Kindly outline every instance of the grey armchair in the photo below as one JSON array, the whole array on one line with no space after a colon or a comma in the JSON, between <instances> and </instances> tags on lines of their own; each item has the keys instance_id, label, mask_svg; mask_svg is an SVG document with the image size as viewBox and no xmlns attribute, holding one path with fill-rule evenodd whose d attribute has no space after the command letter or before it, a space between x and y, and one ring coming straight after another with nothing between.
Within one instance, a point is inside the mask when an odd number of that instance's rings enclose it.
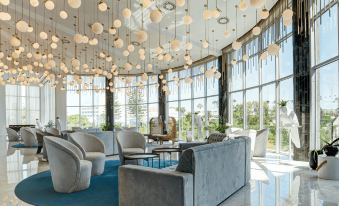
<instances>
[{"instance_id":1,"label":"grey armchair","mask_svg":"<svg viewBox=\"0 0 339 206\"><path fill-rule=\"evenodd\" d=\"M54 128L46 128L45 131L50 134L54 136L60 136L60 131L58 129Z\"/></svg>"},{"instance_id":2,"label":"grey armchair","mask_svg":"<svg viewBox=\"0 0 339 206\"><path fill-rule=\"evenodd\" d=\"M35 131L34 129L27 127L22 127L20 130L21 136L25 146L37 146L38 144L38 143Z\"/></svg>"},{"instance_id":3,"label":"grey armchair","mask_svg":"<svg viewBox=\"0 0 339 206\"><path fill-rule=\"evenodd\" d=\"M67 141L60 138L53 137L49 136L45 136L44 139L48 153L50 154L49 159L49 166L51 171L53 186L56 192L66 193L70 193L86 189L90 186L90 182L92 163L89 161L83 159L82 153L78 147Z\"/></svg>"},{"instance_id":4,"label":"grey armchair","mask_svg":"<svg viewBox=\"0 0 339 206\"><path fill-rule=\"evenodd\" d=\"M146 143L145 139L143 135L137 132L123 130L122 132L121 130L117 136L118 149L120 161L121 161L123 165L125 163L124 156L124 155L136 153L145 153L145 143Z\"/></svg>"},{"instance_id":5,"label":"grey armchair","mask_svg":"<svg viewBox=\"0 0 339 206\"><path fill-rule=\"evenodd\" d=\"M6 128L8 136L8 141L12 142L19 141L20 139L20 137L16 131L10 128Z\"/></svg>"},{"instance_id":6,"label":"grey armchair","mask_svg":"<svg viewBox=\"0 0 339 206\"><path fill-rule=\"evenodd\" d=\"M79 132L75 132L70 134L70 138L69 140L73 143L79 148L83 155L84 159L88 160L92 162L92 176L96 175L100 175L103 173L105 164L105 146L103 142L100 139L93 135Z\"/></svg>"}]
</instances>

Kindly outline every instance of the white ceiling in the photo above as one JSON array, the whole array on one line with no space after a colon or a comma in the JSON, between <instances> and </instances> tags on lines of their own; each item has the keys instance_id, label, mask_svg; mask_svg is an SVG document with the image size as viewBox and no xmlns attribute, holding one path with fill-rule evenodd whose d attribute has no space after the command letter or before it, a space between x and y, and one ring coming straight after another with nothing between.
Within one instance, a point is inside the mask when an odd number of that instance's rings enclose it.
<instances>
[{"instance_id":1,"label":"white ceiling","mask_svg":"<svg viewBox=\"0 0 339 206\"><path fill-rule=\"evenodd\" d=\"M51 31L51 35L55 33L60 37L69 40L71 43L64 45L65 50L64 55L66 59L66 64L70 65L71 58L74 57L74 43L73 39L75 18L72 16L78 16L80 25L80 33L91 37L95 36L88 26L97 21L102 22L106 31L112 24L112 9L113 7L114 19L123 19L123 25L119 30L119 36L125 41L125 45L123 49L112 48L114 37L106 32L96 36L99 40L98 46L93 46L82 44L78 45L78 57L80 57L81 64L86 63L91 67L100 66L110 71L111 63L95 57L95 53L102 51L110 53L115 64L122 66L128 61L135 65L140 63L142 67L144 63L139 59L138 50L131 54L129 60L121 54L127 45L126 41L126 33L132 32L132 41L136 40L134 33L141 28L142 11L137 0L131 0L132 8L132 16L130 22L121 16L121 10L126 7L128 0L120 0L118 12L118 0L113 0L106 1L108 5L111 9L105 12L98 11L97 6L98 1L94 0L83 0L80 9L72 9L67 4L67 0L65 6L68 13L68 19L64 20L59 17L59 13L64 7L64 0L54 0L55 8L53 11L45 10L45 16L43 2L40 0L40 5L35 9L29 5L29 1L23 0L11 0L8 10L12 16L12 20L5 22L0 20L0 24L2 31L1 36L3 45L1 50L10 54L13 49L8 43L11 35L15 33L15 20L20 20L23 11L23 17L28 23L30 14L30 23L34 28L34 32L20 34L22 41L26 48L25 52L30 51L34 51L30 46L35 40L35 31ZM238 17L236 22L236 11L235 7L239 2L239 0L218 0L218 8L222 11L221 17L227 16L231 21L226 25L232 35L227 38L223 37L226 26L218 24L216 18L205 22L202 17L205 1L201 0L185 0L189 2L189 12L193 19L193 22L190 27L190 37L193 44L193 48L190 53L193 61L199 60L203 57L210 55L220 56L220 50L231 43L235 38L235 32L232 32L238 22L238 37L249 31L256 23L256 13L255 9L250 7L244 12L238 12ZM158 61L157 58L151 59L154 55L149 56L149 49L153 49L158 46L159 36L159 24L151 23L148 16L150 9L154 8L157 4L165 14L160 24L161 42L164 48L168 48L167 42L174 39L175 11L166 11L161 7L165 0L157 0L148 8L144 10L144 14L145 28L148 33L148 41L143 44L146 50L146 57L145 64L149 63L149 58L154 66L156 72L162 69L184 65L184 50L177 52L171 52L174 59L170 62ZM178 7L176 11L177 17L177 39L185 42L185 34L186 28L182 21L185 11L186 7ZM59 41L57 50L50 49L47 40L43 41L37 37L38 41L42 46L39 48L44 48L53 53L55 57L61 57L61 44ZM201 49L201 40L205 39L205 26L207 39L210 43L209 49ZM269 9L278 1L276 0L267 0L265 6ZM209 8L214 9L216 4L216 0L209 0ZM139 73L142 71L136 70L134 66L132 73ZM1 6L1 10L7 10L6 6ZM249 5L249 0L244 1ZM168 0L174 3L176 0ZM227 1L227 10L225 13L226 5ZM35 21L37 25L35 28Z\"/></svg>"}]
</instances>

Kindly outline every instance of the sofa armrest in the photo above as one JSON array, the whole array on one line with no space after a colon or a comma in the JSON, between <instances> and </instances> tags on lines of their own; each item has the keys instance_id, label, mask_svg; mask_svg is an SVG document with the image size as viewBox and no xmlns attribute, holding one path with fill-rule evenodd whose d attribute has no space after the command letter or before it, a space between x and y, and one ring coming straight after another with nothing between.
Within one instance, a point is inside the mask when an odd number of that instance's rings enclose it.
<instances>
[{"instance_id":1,"label":"sofa armrest","mask_svg":"<svg viewBox=\"0 0 339 206\"><path fill-rule=\"evenodd\" d=\"M119 168L119 206L126 206L143 205L152 206L170 206L174 205L179 206L193 206L193 174L150 168L133 165L124 165Z\"/></svg>"},{"instance_id":2,"label":"sofa armrest","mask_svg":"<svg viewBox=\"0 0 339 206\"><path fill-rule=\"evenodd\" d=\"M199 146L207 144L207 142L189 142L185 143L179 143L179 147L181 151L197 146Z\"/></svg>"}]
</instances>

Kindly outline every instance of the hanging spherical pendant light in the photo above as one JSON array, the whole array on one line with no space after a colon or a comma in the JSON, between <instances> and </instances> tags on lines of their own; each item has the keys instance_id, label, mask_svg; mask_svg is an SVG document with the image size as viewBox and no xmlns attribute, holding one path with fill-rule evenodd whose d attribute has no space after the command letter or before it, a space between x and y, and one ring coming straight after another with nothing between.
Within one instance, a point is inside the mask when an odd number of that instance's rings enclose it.
<instances>
[{"instance_id":1,"label":"hanging spherical pendant light","mask_svg":"<svg viewBox=\"0 0 339 206\"><path fill-rule=\"evenodd\" d=\"M131 10L128 8L124 8L122 12L122 16L127 19L129 19L131 16Z\"/></svg>"},{"instance_id":2,"label":"hanging spherical pendant light","mask_svg":"<svg viewBox=\"0 0 339 206\"><path fill-rule=\"evenodd\" d=\"M32 26L28 25L27 32L31 33L32 31L33 33L33 29L34 30Z\"/></svg>"},{"instance_id":3,"label":"hanging spherical pendant light","mask_svg":"<svg viewBox=\"0 0 339 206\"><path fill-rule=\"evenodd\" d=\"M206 49L207 48L209 47L209 44L207 40L203 40L202 43L202 47Z\"/></svg>"},{"instance_id":4,"label":"hanging spherical pendant light","mask_svg":"<svg viewBox=\"0 0 339 206\"><path fill-rule=\"evenodd\" d=\"M102 12L108 11L107 10L108 6L107 6L106 2L102 1L100 1L98 5L98 9Z\"/></svg>"},{"instance_id":5,"label":"hanging spherical pendant light","mask_svg":"<svg viewBox=\"0 0 339 206\"><path fill-rule=\"evenodd\" d=\"M53 43L51 43L50 47L53 49L57 49L57 45L54 41Z\"/></svg>"},{"instance_id":6,"label":"hanging spherical pendant light","mask_svg":"<svg viewBox=\"0 0 339 206\"><path fill-rule=\"evenodd\" d=\"M136 32L136 38L137 42L141 43L140 44L146 41L147 41L148 37L147 32L144 31L144 30L140 30Z\"/></svg>"},{"instance_id":7,"label":"hanging spherical pendant light","mask_svg":"<svg viewBox=\"0 0 339 206\"><path fill-rule=\"evenodd\" d=\"M61 10L59 14L60 18L65 19L69 18L68 17L68 15L66 11L62 10L62 12Z\"/></svg>"},{"instance_id":8,"label":"hanging spherical pendant light","mask_svg":"<svg viewBox=\"0 0 339 206\"><path fill-rule=\"evenodd\" d=\"M83 43L83 36L81 34L77 33L74 35L74 39L75 43L79 44Z\"/></svg>"},{"instance_id":9,"label":"hanging spherical pendant light","mask_svg":"<svg viewBox=\"0 0 339 206\"><path fill-rule=\"evenodd\" d=\"M36 7L39 6L39 1L37 0L30 0L30 4L32 7Z\"/></svg>"},{"instance_id":10,"label":"hanging spherical pendant light","mask_svg":"<svg viewBox=\"0 0 339 206\"><path fill-rule=\"evenodd\" d=\"M43 31L39 33L39 37L43 40L46 40L48 38L48 34L45 32Z\"/></svg>"},{"instance_id":11,"label":"hanging spherical pendant light","mask_svg":"<svg viewBox=\"0 0 339 206\"><path fill-rule=\"evenodd\" d=\"M181 42L177 39L173 39L171 42L171 49L174 51L179 51L180 50L180 46Z\"/></svg>"},{"instance_id":12,"label":"hanging spherical pendant light","mask_svg":"<svg viewBox=\"0 0 339 206\"><path fill-rule=\"evenodd\" d=\"M53 10L55 6L54 2L50 0L46 0L48 1L45 1L45 8L49 10Z\"/></svg>"},{"instance_id":13,"label":"hanging spherical pendant light","mask_svg":"<svg viewBox=\"0 0 339 206\"><path fill-rule=\"evenodd\" d=\"M129 44L127 48L128 51L130 52L134 52L135 48L134 45L130 44Z\"/></svg>"},{"instance_id":14,"label":"hanging spherical pendant light","mask_svg":"<svg viewBox=\"0 0 339 206\"><path fill-rule=\"evenodd\" d=\"M203 19L206 20L210 19L212 16L211 11L207 9L206 8L203 12Z\"/></svg>"},{"instance_id":15,"label":"hanging spherical pendant light","mask_svg":"<svg viewBox=\"0 0 339 206\"><path fill-rule=\"evenodd\" d=\"M123 56L127 57L128 55L129 57L129 53L130 54L128 50L124 50L123 52Z\"/></svg>"},{"instance_id":16,"label":"hanging spherical pendant light","mask_svg":"<svg viewBox=\"0 0 339 206\"><path fill-rule=\"evenodd\" d=\"M252 30L252 34L256 36L258 36L261 32L261 28L259 26L255 26Z\"/></svg>"},{"instance_id":17,"label":"hanging spherical pendant light","mask_svg":"<svg viewBox=\"0 0 339 206\"><path fill-rule=\"evenodd\" d=\"M261 61L266 60L267 59L268 53L266 50L265 52L261 53L261 54L259 58Z\"/></svg>"},{"instance_id":18,"label":"hanging spherical pendant light","mask_svg":"<svg viewBox=\"0 0 339 206\"><path fill-rule=\"evenodd\" d=\"M32 44L32 46L34 49L38 49L40 47L39 43L36 42Z\"/></svg>"},{"instance_id":19,"label":"hanging spherical pendant light","mask_svg":"<svg viewBox=\"0 0 339 206\"><path fill-rule=\"evenodd\" d=\"M93 46L98 44L98 39L97 38L94 38L90 39L88 43L90 43L88 44Z\"/></svg>"},{"instance_id":20,"label":"hanging spherical pendant light","mask_svg":"<svg viewBox=\"0 0 339 206\"><path fill-rule=\"evenodd\" d=\"M81 5L81 0L68 0L68 4L71 8L78 9Z\"/></svg>"},{"instance_id":21,"label":"hanging spherical pendant light","mask_svg":"<svg viewBox=\"0 0 339 206\"><path fill-rule=\"evenodd\" d=\"M265 3L265 0L250 0L250 5L255 8L257 8L257 9L262 7Z\"/></svg>"},{"instance_id":22,"label":"hanging spherical pendant light","mask_svg":"<svg viewBox=\"0 0 339 206\"><path fill-rule=\"evenodd\" d=\"M116 30L114 27L110 27L108 31L110 33L108 34L115 35L117 31Z\"/></svg>"},{"instance_id":23,"label":"hanging spherical pendant light","mask_svg":"<svg viewBox=\"0 0 339 206\"><path fill-rule=\"evenodd\" d=\"M17 30L24 33L25 32L27 32L28 28L28 23L23 20L19 20L16 24L16 26Z\"/></svg>"},{"instance_id":24,"label":"hanging spherical pendant light","mask_svg":"<svg viewBox=\"0 0 339 206\"><path fill-rule=\"evenodd\" d=\"M93 33L97 34L101 34L103 31L103 27L101 23L97 22L96 22L92 24L91 28Z\"/></svg>"},{"instance_id":25,"label":"hanging spherical pendant light","mask_svg":"<svg viewBox=\"0 0 339 206\"><path fill-rule=\"evenodd\" d=\"M126 71L128 71L132 70L132 65L128 62L126 63L125 63L124 67Z\"/></svg>"},{"instance_id":26,"label":"hanging spherical pendant light","mask_svg":"<svg viewBox=\"0 0 339 206\"><path fill-rule=\"evenodd\" d=\"M249 58L250 57L246 54L244 54L242 58L243 61L247 61Z\"/></svg>"},{"instance_id":27,"label":"hanging spherical pendant light","mask_svg":"<svg viewBox=\"0 0 339 206\"><path fill-rule=\"evenodd\" d=\"M10 40L10 44L14 47L16 47L20 46L21 42L19 38L15 36L12 36Z\"/></svg>"},{"instance_id":28,"label":"hanging spherical pendant light","mask_svg":"<svg viewBox=\"0 0 339 206\"><path fill-rule=\"evenodd\" d=\"M235 40L234 42L233 40L232 47L234 50L238 50L242 47L242 43L239 41Z\"/></svg>"},{"instance_id":29,"label":"hanging spherical pendant light","mask_svg":"<svg viewBox=\"0 0 339 206\"><path fill-rule=\"evenodd\" d=\"M262 19L267 19L269 15L269 10L268 10L266 8L262 9L259 13L259 17Z\"/></svg>"},{"instance_id":30,"label":"hanging spherical pendant light","mask_svg":"<svg viewBox=\"0 0 339 206\"><path fill-rule=\"evenodd\" d=\"M267 49L268 54L272 56L278 56L279 54L280 46L278 44L272 43L274 44L270 44Z\"/></svg>"},{"instance_id":31,"label":"hanging spherical pendant light","mask_svg":"<svg viewBox=\"0 0 339 206\"><path fill-rule=\"evenodd\" d=\"M159 9L154 9L156 10L152 10L150 13L150 20L154 23L159 23L162 19L162 14Z\"/></svg>"},{"instance_id":32,"label":"hanging spherical pendant light","mask_svg":"<svg viewBox=\"0 0 339 206\"><path fill-rule=\"evenodd\" d=\"M155 53L158 55L162 53L163 52L163 48L160 46L159 46L155 49Z\"/></svg>"},{"instance_id":33,"label":"hanging spherical pendant light","mask_svg":"<svg viewBox=\"0 0 339 206\"><path fill-rule=\"evenodd\" d=\"M141 69L141 65L139 64L137 64L136 67L137 70L140 70Z\"/></svg>"},{"instance_id":34,"label":"hanging spherical pendant light","mask_svg":"<svg viewBox=\"0 0 339 206\"><path fill-rule=\"evenodd\" d=\"M3 6L8 6L10 4L10 0L0 0L0 4L5 5Z\"/></svg>"},{"instance_id":35,"label":"hanging spherical pendant light","mask_svg":"<svg viewBox=\"0 0 339 206\"><path fill-rule=\"evenodd\" d=\"M185 25L190 25L192 22L193 21L191 16L190 15L186 15L183 17L183 21Z\"/></svg>"},{"instance_id":36,"label":"hanging spherical pendant light","mask_svg":"<svg viewBox=\"0 0 339 206\"><path fill-rule=\"evenodd\" d=\"M122 24L121 20L117 19L115 20L114 20L113 24L115 28L119 28L123 25Z\"/></svg>"},{"instance_id":37,"label":"hanging spherical pendant light","mask_svg":"<svg viewBox=\"0 0 339 206\"><path fill-rule=\"evenodd\" d=\"M11 15L9 13L1 11L0 14L0 20L4 21L8 21L11 20Z\"/></svg>"},{"instance_id":38,"label":"hanging spherical pendant light","mask_svg":"<svg viewBox=\"0 0 339 206\"><path fill-rule=\"evenodd\" d=\"M183 7L185 4L185 0L176 0L176 5L179 7Z\"/></svg>"},{"instance_id":39,"label":"hanging spherical pendant light","mask_svg":"<svg viewBox=\"0 0 339 206\"><path fill-rule=\"evenodd\" d=\"M248 9L248 5L247 4L244 0L240 0L239 5L238 6L240 11L246 11Z\"/></svg>"},{"instance_id":40,"label":"hanging spherical pendant light","mask_svg":"<svg viewBox=\"0 0 339 206\"><path fill-rule=\"evenodd\" d=\"M227 30L225 30L224 33L224 37L227 38L230 36L230 32Z\"/></svg>"},{"instance_id":41,"label":"hanging spherical pendant light","mask_svg":"<svg viewBox=\"0 0 339 206\"><path fill-rule=\"evenodd\" d=\"M73 58L71 62L71 65L76 68L79 67L80 67L80 62L77 58Z\"/></svg>"},{"instance_id":42,"label":"hanging spherical pendant light","mask_svg":"<svg viewBox=\"0 0 339 206\"><path fill-rule=\"evenodd\" d=\"M185 45L185 49L187 50L191 50L193 47L192 43L191 42L187 42Z\"/></svg>"},{"instance_id":43,"label":"hanging spherical pendant light","mask_svg":"<svg viewBox=\"0 0 339 206\"><path fill-rule=\"evenodd\" d=\"M219 9L216 8L215 10L211 11L211 13L212 17L216 19L220 17L221 13Z\"/></svg>"},{"instance_id":44,"label":"hanging spherical pendant light","mask_svg":"<svg viewBox=\"0 0 339 206\"><path fill-rule=\"evenodd\" d=\"M114 47L118 48L122 48L124 44L123 40L120 38L116 38L113 43L114 45Z\"/></svg>"},{"instance_id":45,"label":"hanging spherical pendant light","mask_svg":"<svg viewBox=\"0 0 339 206\"><path fill-rule=\"evenodd\" d=\"M164 59L167 63L168 62L172 60L172 56L168 53L164 55Z\"/></svg>"}]
</instances>

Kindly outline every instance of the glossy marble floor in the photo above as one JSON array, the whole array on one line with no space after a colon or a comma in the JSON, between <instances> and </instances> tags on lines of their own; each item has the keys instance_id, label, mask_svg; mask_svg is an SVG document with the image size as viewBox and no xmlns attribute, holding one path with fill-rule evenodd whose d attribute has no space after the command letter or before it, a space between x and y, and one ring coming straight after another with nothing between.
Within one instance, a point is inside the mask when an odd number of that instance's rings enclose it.
<instances>
[{"instance_id":1,"label":"glossy marble floor","mask_svg":"<svg viewBox=\"0 0 339 206\"><path fill-rule=\"evenodd\" d=\"M220 206L246 206L244 205L261 206L279 205L287 206L294 205L317 206L330 206L339 205L339 182L323 180L318 179L316 173L308 169L308 163L304 162L288 161L286 157L273 154L269 154L267 158L261 159L255 159L252 161L251 172L252 179L250 185L246 186L224 202ZM0 206L28 205L17 199L14 193L14 189L17 183L29 176L48 169L48 164L41 160L41 156L35 155L36 149L13 149L10 144L0 137Z\"/></svg>"}]
</instances>

